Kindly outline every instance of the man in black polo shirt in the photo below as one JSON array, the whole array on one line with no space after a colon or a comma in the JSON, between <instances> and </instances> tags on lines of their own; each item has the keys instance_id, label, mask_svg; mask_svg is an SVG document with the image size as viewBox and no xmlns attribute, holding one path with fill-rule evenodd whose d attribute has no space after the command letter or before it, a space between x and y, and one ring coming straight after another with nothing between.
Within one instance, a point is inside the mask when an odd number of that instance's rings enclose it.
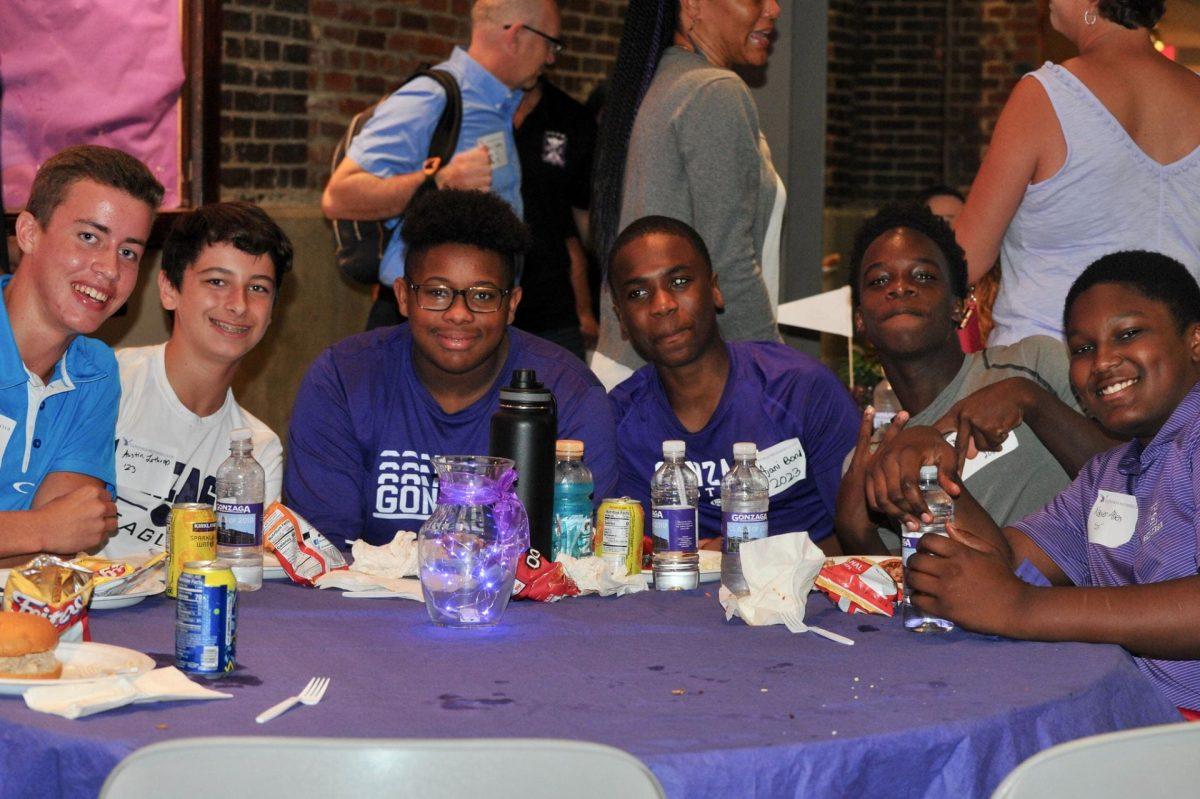
<instances>
[{"instance_id":1,"label":"man in black polo shirt","mask_svg":"<svg viewBox=\"0 0 1200 799\"><path fill-rule=\"evenodd\" d=\"M520 281L524 297L516 312L514 326L551 341L584 358L584 350L594 346L598 329L590 298L587 261L581 234L589 205L591 166L597 127L592 117L582 105L543 78L536 87L526 93L514 118L516 144L522 171L522 196L526 219L534 242L526 256Z\"/></svg>"}]
</instances>

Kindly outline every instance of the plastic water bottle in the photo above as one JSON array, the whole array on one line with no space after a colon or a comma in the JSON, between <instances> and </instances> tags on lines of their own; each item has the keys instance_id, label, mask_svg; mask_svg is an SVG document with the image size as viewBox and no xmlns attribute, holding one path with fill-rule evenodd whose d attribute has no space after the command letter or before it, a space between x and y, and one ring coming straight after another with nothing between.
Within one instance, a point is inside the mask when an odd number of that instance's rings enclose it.
<instances>
[{"instance_id":1,"label":"plastic water bottle","mask_svg":"<svg viewBox=\"0 0 1200 799\"><path fill-rule=\"evenodd\" d=\"M652 531L654 550L652 564L656 590L683 590L697 588L699 583L699 557L697 552L699 487L696 474L685 462L685 444L682 440L663 441L663 464L654 474L651 481Z\"/></svg>"},{"instance_id":2,"label":"plastic water bottle","mask_svg":"<svg viewBox=\"0 0 1200 799\"><path fill-rule=\"evenodd\" d=\"M905 595L903 607L904 626L911 631L922 633L939 633L951 631L955 625L947 620L924 614L911 603L911 591L907 568L908 559L916 550L920 539L927 534L947 535L946 524L953 521L954 515L953 501L938 482L938 466L926 465L919 469L919 486L926 504L933 518L929 524L921 522L918 531L910 531L906 526L902 526L902 556L905 567Z\"/></svg>"},{"instance_id":3,"label":"plastic water bottle","mask_svg":"<svg viewBox=\"0 0 1200 799\"><path fill-rule=\"evenodd\" d=\"M236 428L230 434L230 457L217 469L215 513L217 518L217 557L229 563L240 591L255 591L262 587L262 563L263 543L262 538L265 471L254 457L250 428Z\"/></svg>"},{"instance_id":4,"label":"plastic water bottle","mask_svg":"<svg viewBox=\"0 0 1200 799\"><path fill-rule=\"evenodd\" d=\"M872 405L876 411L873 420L873 429L877 430L890 424L897 413L902 409L899 401L888 379L884 377L875 385L872 395Z\"/></svg>"},{"instance_id":5,"label":"plastic water bottle","mask_svg":"<svg viewBox=\"0 0 1200 799\"><path fill-rule=\"evenodd\" d=\"M584 442L576 440L561 440L556 442L556 459L553 499L553 525L552 560L562 553L576 557L585 557L592 554L592 496L594 488L593 475L581 459L584 451Z\"/></svg>"},{"instance_id":6,"label":"plastic water bottle","mask_svg":"<svg viewBox=\"0 0 1200 799\"><path fill-rule=\"evenodd\" d=\"M769 482L766 475L757 465L757 448L755 443L735 443L733 447L734 467L722 478L721 493L723 549L721 572L721 584L733 594L744 594L749 590L741 569L740 548L744 542L768 537Z\"/></svg>"}]
</instances>

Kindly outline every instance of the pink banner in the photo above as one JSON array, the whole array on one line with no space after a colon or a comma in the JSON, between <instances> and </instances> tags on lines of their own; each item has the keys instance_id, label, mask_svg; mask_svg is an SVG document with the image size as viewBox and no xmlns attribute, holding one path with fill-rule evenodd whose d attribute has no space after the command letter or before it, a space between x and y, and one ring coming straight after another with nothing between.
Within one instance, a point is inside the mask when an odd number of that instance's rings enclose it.
<instances>
[{"instance_id":1,"label":"pink banner","mask_svg":"<svg viewBox=\"0 0 1200 799\"><path fill-rule=\"evenodd\" d=\"M0 0L0 80L4 86L0 109L0 167L3 171L3 205L10 210L24 207L32 177L41 162L66 146L90 142L120 148L144 161L166 188L163 208L177 208L181 200L180 93L184 78L180 0Z\"/></svg>"}]
</instances>

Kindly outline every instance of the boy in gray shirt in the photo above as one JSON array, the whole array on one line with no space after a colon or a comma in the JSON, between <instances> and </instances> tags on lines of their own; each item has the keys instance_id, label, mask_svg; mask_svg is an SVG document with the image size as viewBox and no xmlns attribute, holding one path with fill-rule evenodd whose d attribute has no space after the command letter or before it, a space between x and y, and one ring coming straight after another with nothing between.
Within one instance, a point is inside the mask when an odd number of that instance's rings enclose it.
<instances>
[{"instance_id":1,"label":"boy in gray shirt","mask_svg":"<svg viewBox=\"0 0 1200 799\"><path fill-rule=\"evenodd\" d=\"M1067 352L1061 342L1041 336L965 356L955 334L967 288L965 261L949 227L921 205L886 207L860 229L851 265L855 328L875 348L903 408L873 455L870 448L872 408L864 415L859 441L840 488L835 529L846 552L881 553L898 544L889 519L870 515L866 501L871 492L883 493L883 480L874 480L871 472L889 458L957 466L960 477L990 516L1002 524L1025 517L1058 494L1090 456L1115 443L1080 413L1069 384Z\"/></svg>"}]
</instances>

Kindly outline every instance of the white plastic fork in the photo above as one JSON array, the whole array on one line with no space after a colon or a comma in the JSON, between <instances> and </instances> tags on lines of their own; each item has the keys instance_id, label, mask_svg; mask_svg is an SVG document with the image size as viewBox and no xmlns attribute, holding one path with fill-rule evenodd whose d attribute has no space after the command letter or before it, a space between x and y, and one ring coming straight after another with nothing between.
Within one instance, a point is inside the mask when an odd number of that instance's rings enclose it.
<instances>
[{"instance_id":1,"label":"white plastic fork","mask_svg":"<svg viewBox=\"0 0 1200 799\"><path fill-rule=\"evenodd\" d=\"M255 721L261 724L276 718L300 702L305 705L315 705L322 699L329 685L330 679L326 677L313 677L299 694L284 700L269 708L256 717Z\"/></svg>"}]
</instances>

